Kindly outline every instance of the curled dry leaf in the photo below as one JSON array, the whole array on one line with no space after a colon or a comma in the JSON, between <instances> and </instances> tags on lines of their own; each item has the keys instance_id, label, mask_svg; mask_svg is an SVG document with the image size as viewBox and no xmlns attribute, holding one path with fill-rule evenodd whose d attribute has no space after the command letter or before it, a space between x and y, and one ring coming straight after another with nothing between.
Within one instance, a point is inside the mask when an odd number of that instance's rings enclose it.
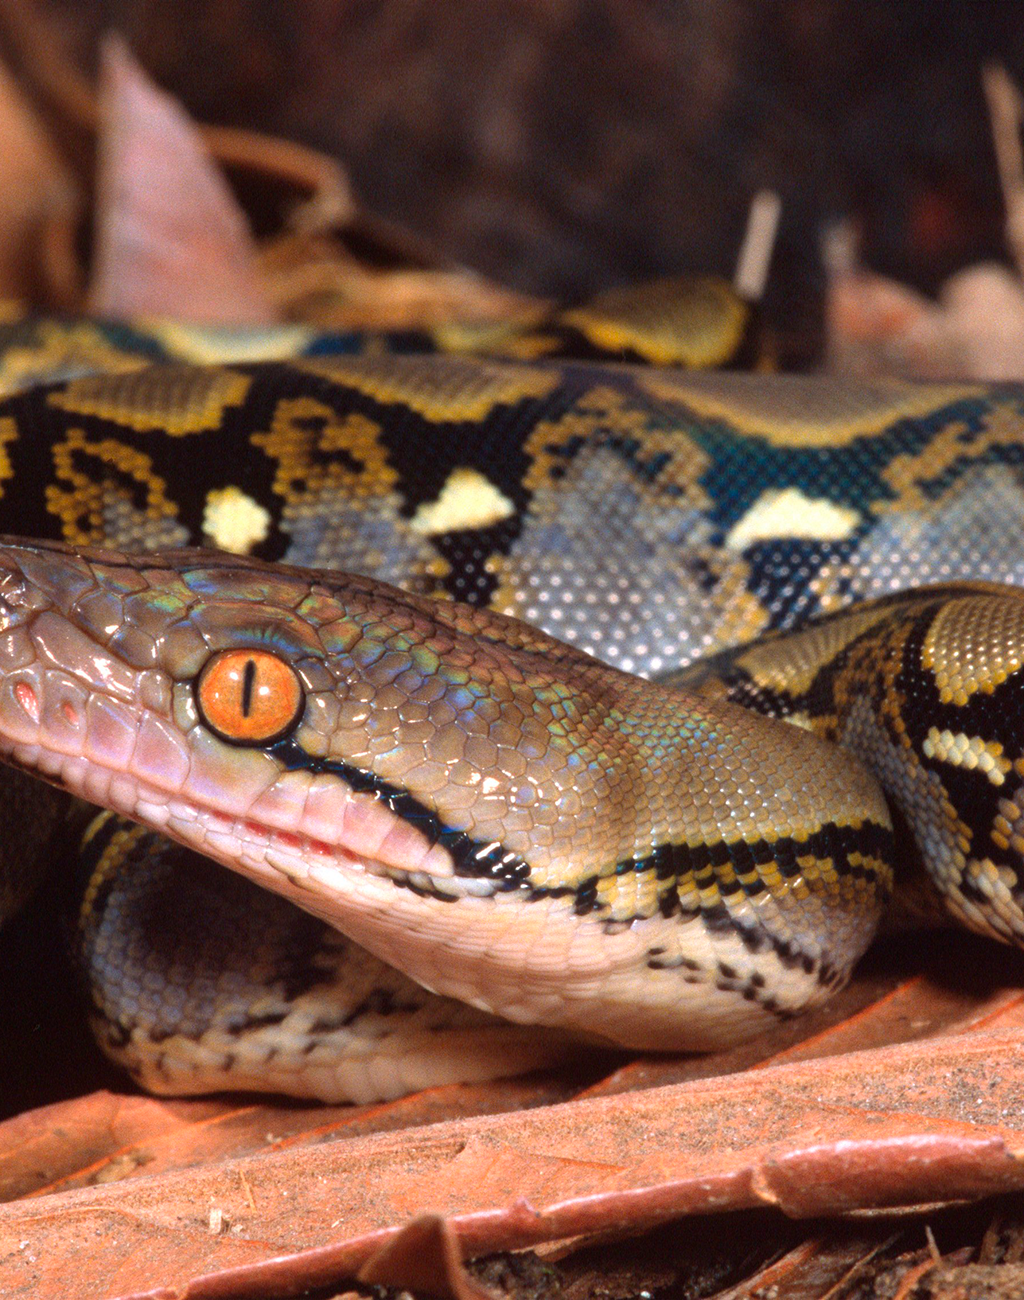
<instances>
[{"instance_id":1,"label":"curled dry leaf","mask_svg":"<svg viewBox=\"0 0 1024 1300\"><path fill-rule=\"evenodd\" d=\"M358 1280L371 1285L395 1287L442 1300L495 1300L494 1293L471 1278L464 1269L458 1241L448 1222L438 1215L426 1214L414 1218L362 1265L357 1274Z\"/></svg>"},{"instance_id":2,"label":"curled dry leaf","mask_svg":"<svg viewBox=\"0 0 1024 1300\"><path fill-rule=\"evenodd\" d=\"M574 1094L590 1098L671 1083L700 1085L694 1095L712 1108L716 1087L731 1096L744 1069L759 1069L771 1079L779 1066L871 1047L875 1090L883 1093L888 1069L895 1097L900 1096L900 1057L888 1058L883 1045L988 1030L1024 1031L1019 956L968 937L944 933L873 954L849 989L829 1006L744 1047L716 1056L632 1062L597 1083L568 1075L435 1090L389 1104L370 1107L315 1107L229 1100L164 1101L99 1094L27 1114L0 1126L0 1182L7 1196L36 1195L36 1206L64 1204L54 1193L118 1181L121 1188L148 1175L185 1171L174 1195L181 1204L204 1205L209 1200L208 1171L188 1166L270 1152L281 1154L391 1131L420 1128L406 1139L412 1144L457 1118L545 1106L556 1131L564 1128L575 1107L551 1107ZM757 1157L757 1196L797 1208L793 1190L828 1201L834 1178L833 1149L791 1150L790 1138L798 1135L788 1114L767 1118L775 1148ZM262 1228L268 1180L288 1203L291 1179L304 1179L301 1162L263 1165L259 1179L241 1171L234 1183L238 1204L217 1202L221 1232L231 1242ZM399 1197L392 1207L395 1227L420 1210L450 1209L427 1176L417 1192ZM293 1252L324 1238L322 1222L307 1223L307 1206L298 1203L280 1249ZM497 1223L520 1189L519 1171L506 1163L516 1144L508 1140L501 1149L505 1181L493 1203ZM909 1149L889 1098L870 1134L877 1149L887 1133L899 1140L891 1152ZM616 1231L642 1226L649 1211L642 1197L632 1199L610 1218ZM326 1239L338 1239L361 1225L341 1203ZM595 1226L555 1234L559 1243L609 1231L607 1221L599 1218ZM372 1176L385 1187L407 1176L398 1160ZM615 1193L619 1171L614 1161L607 1170L611 1182L590 1182L590 1194ZM753 1073L745 1085L752 1115L766 1100ZM163 1245L152 1258L154 1273L138 1272L134 1287L162 1276ZM928 1109L917 1154L935 1157ZM854 1073L842 1106L853 1115L862 1107ZM726 1133L706 1145L727 1161L732 1141ZM841 1116L826 1135L853 1140ZM740 1146L751 1141L748 1122L733 1137ZM140 1250L153 1228L143 1220L139 1225ZM300 1278L310 1261L303 1256L293 1262ZM500 1121L515 1133L517 1116L509 1114ZM581 1137L581 1150L595 1151L591 1138ZM208 1214L200 1224L204 1243L209 1233ZM963 1173L955 1159L949 1167L955 1180ZM630 1098L617 1098L627 1115Z\"/></svg>"},{"instance_id":3,"label":"curled dry leaf","mask_svg":"<svg viewBox=\"0 0 1024 1300\"><path fill-rule=\"evenodd\" d=\"M379 329L423 329L455 321L463 323L529 321L543 313L545 303L500 286L466 269L413 266L380 268L361 263L337 236L302 233L287 233L265 243L260 250L260 267L269 295L284 318L326 330Z\"/></svg>"},{"instance_id":4,"label":"curled dry leaf","mask_svg":"<svg viewBox=\"0 0 1024 1300\"><path fill-rule=\"evenodd\" d=\"M899 282L857 266L850 248L830 258L826 306L827 368L830 373L864 378L897 377L925 380L959 379L998 382L1024 379L1024 284L1017 273L997 263L971 265L946 280L936 301Z\"/></svg>"},{"instance_id":5,"label":"curled dry leaf","mask_svg":"<svg viewBox=\"0 0 1024 1300\"><path fill-rule=\"evenodd\" d=\"M932 1040L661 1088L294 1149L0 1206L0 1292L59 1295L70 1261L93 1296L161 1295L161 1288L177 1287L181 1296L281 1295L350 1276L417 1215L436 1212L449 1220L465 1256L624 1228L634 1231L683 1215L770 1204L790 1216L816 1216L872 1207L931 1203L1024 1188L1024 1032L1019 1028ZM210 1233L210 1208L217 1208L220 1232Z\"/></svg>"},{"instance_id":6,"label":"curled dry leaf","mask_svg":"<svg viewBox=\"0 0 1024 1300\"><path fill-rule=\"evenodd\" d=\"M116 318L164 316L192 322L266 326L277 319L256 267L256 250L244 216L195 128L177 103L150 83L121 41L111 37L103 50L95 245L88 307L95 313Z\"/></svg>"}]
</instances>

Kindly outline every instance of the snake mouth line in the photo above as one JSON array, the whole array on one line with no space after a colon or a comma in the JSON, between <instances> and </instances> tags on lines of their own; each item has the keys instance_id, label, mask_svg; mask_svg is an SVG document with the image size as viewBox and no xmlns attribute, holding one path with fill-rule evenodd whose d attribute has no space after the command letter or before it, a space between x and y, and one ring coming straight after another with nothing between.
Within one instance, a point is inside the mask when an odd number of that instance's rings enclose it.
<instances>
[{"instance_id":1,"label":"snake mouth line","mask_svg":"<svg viewBox=\"0 0 1024 1300\"><path fill-rule=\"evenodd\" d=\"M238 816L175 791L163 789L137 775L106 768L80 756L58 754L42 745L18 744L5 755L5 762L74 796L99 803L241 871L271 872L284 878L293 886L329 902L329 893L322 879L310 874L310 868L331 866L384 880L415 895L453 903L467 896L487 898L502 892L502 883L491 879L444 876L420 870L406 869L356 851L345 844L285 829L251 816Z\"/></svg>"},{"instance_id":2,"label":"snake mouth line","mask_svg":"<svg viewBox=\"0 0 1024 1300\"><path fill-rule=\"evenodd\" d=\"M203 843L208 851L222 849L222 856L233 865L246 865L259 857L268 868L285 876L292 883L324 898L323 880L315 874L318 862L324 866L359 871L417 895L454 903L469 894L479 897L490 897L499 891L492 881L462 881L455 878L435 876L423 871L407 870L350 850L346 845L280 829L250 817L239 818L197 803L172 800L167 805L169 818L160 825L144 801L140 800L137 812L148 823L176 838L190 840L176 831L175 825L187 810L197 825L204 825ZM298 861L308 870L295 869Z\"/></svg>"}]
</instances>

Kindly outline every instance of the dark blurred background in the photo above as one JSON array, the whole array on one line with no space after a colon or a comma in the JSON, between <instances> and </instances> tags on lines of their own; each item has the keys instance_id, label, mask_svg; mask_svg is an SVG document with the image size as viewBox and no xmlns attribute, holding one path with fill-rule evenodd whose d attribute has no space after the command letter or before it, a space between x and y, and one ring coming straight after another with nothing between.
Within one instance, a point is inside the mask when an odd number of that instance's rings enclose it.
<instances>
[{"instance_id":1,"label":"dark blurred background","mask_svg":"<svg viewBox=\"0 0 1024 1300\"><path fill-rule=\"evenodd\" d=\"M440 251L520 289L571 299L615 283L681 270L732 272L753 192L764 185L778 190L785 204L764 312L808 358L819 348L823 285L820 238L824 223L839 213L853 217L865 264L928 292L964 263L1004 255L1002 207L979 69L994 57L1018 80L1024 68L1024 5L994 0L446 0L47 0L41 5L84 69L92 67L98 34L113 27L125 34L147 70L203 121L248 125L324 148L343 160L363 203L428 237Z\"/></svg>"}]
</instances>

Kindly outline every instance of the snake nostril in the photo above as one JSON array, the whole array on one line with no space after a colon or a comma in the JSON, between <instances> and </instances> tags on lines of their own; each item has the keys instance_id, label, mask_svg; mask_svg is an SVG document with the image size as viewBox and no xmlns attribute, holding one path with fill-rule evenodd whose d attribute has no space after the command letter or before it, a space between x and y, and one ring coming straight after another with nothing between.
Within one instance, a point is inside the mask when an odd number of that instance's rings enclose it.
<instances>
[{"instance_id":1,"label":"snake nostril","mask_svg":"<svg viewBox=\"0 0 1024 1300\"><path fill-rule=\"evenodd\" d=\"M38 723L40 719L40 701L35 691L26 682L18 682L14 688L14 694L20 706L33 722Z\"/></svg>"}]
</instances>

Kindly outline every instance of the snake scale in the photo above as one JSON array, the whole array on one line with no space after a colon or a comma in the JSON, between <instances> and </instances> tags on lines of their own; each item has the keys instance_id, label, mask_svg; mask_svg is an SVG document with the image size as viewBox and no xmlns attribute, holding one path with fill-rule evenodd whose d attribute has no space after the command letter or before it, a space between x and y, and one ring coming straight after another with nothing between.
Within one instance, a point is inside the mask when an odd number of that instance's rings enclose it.
<instances>
[{"instance_id":1,"label":"snake scale","mask_svg":"<svg viewBox=\"0 0 1024 1300\"><path fill-rule=\"evenodd\" d=\"M564 1050L562 1034L651 1050L708 1049L734 1040L829 996L865 949L894 886L918 910L942 905L975 930L1020 943L1024 836L1024 489L1024 390L1012 386L871 384L582 363L334 351L304 339L290 361L255 361L259 340L234 339L234 361L195 366L210 339L179 330L174 346L91 326L15 325L0 358L0 372L37 378L55 353L73 377L13 394L0 404L0 556L0 745L7 760L110 810L88 825L81 923L92 999L106 1048L157 1090L264 1085L306 1095L371 1099L433 1081L526 1069ZM304 910L205 864L192 849L221 861ZM73 374L91 364L125 373Z\"/></svg>"}]
</instances>

